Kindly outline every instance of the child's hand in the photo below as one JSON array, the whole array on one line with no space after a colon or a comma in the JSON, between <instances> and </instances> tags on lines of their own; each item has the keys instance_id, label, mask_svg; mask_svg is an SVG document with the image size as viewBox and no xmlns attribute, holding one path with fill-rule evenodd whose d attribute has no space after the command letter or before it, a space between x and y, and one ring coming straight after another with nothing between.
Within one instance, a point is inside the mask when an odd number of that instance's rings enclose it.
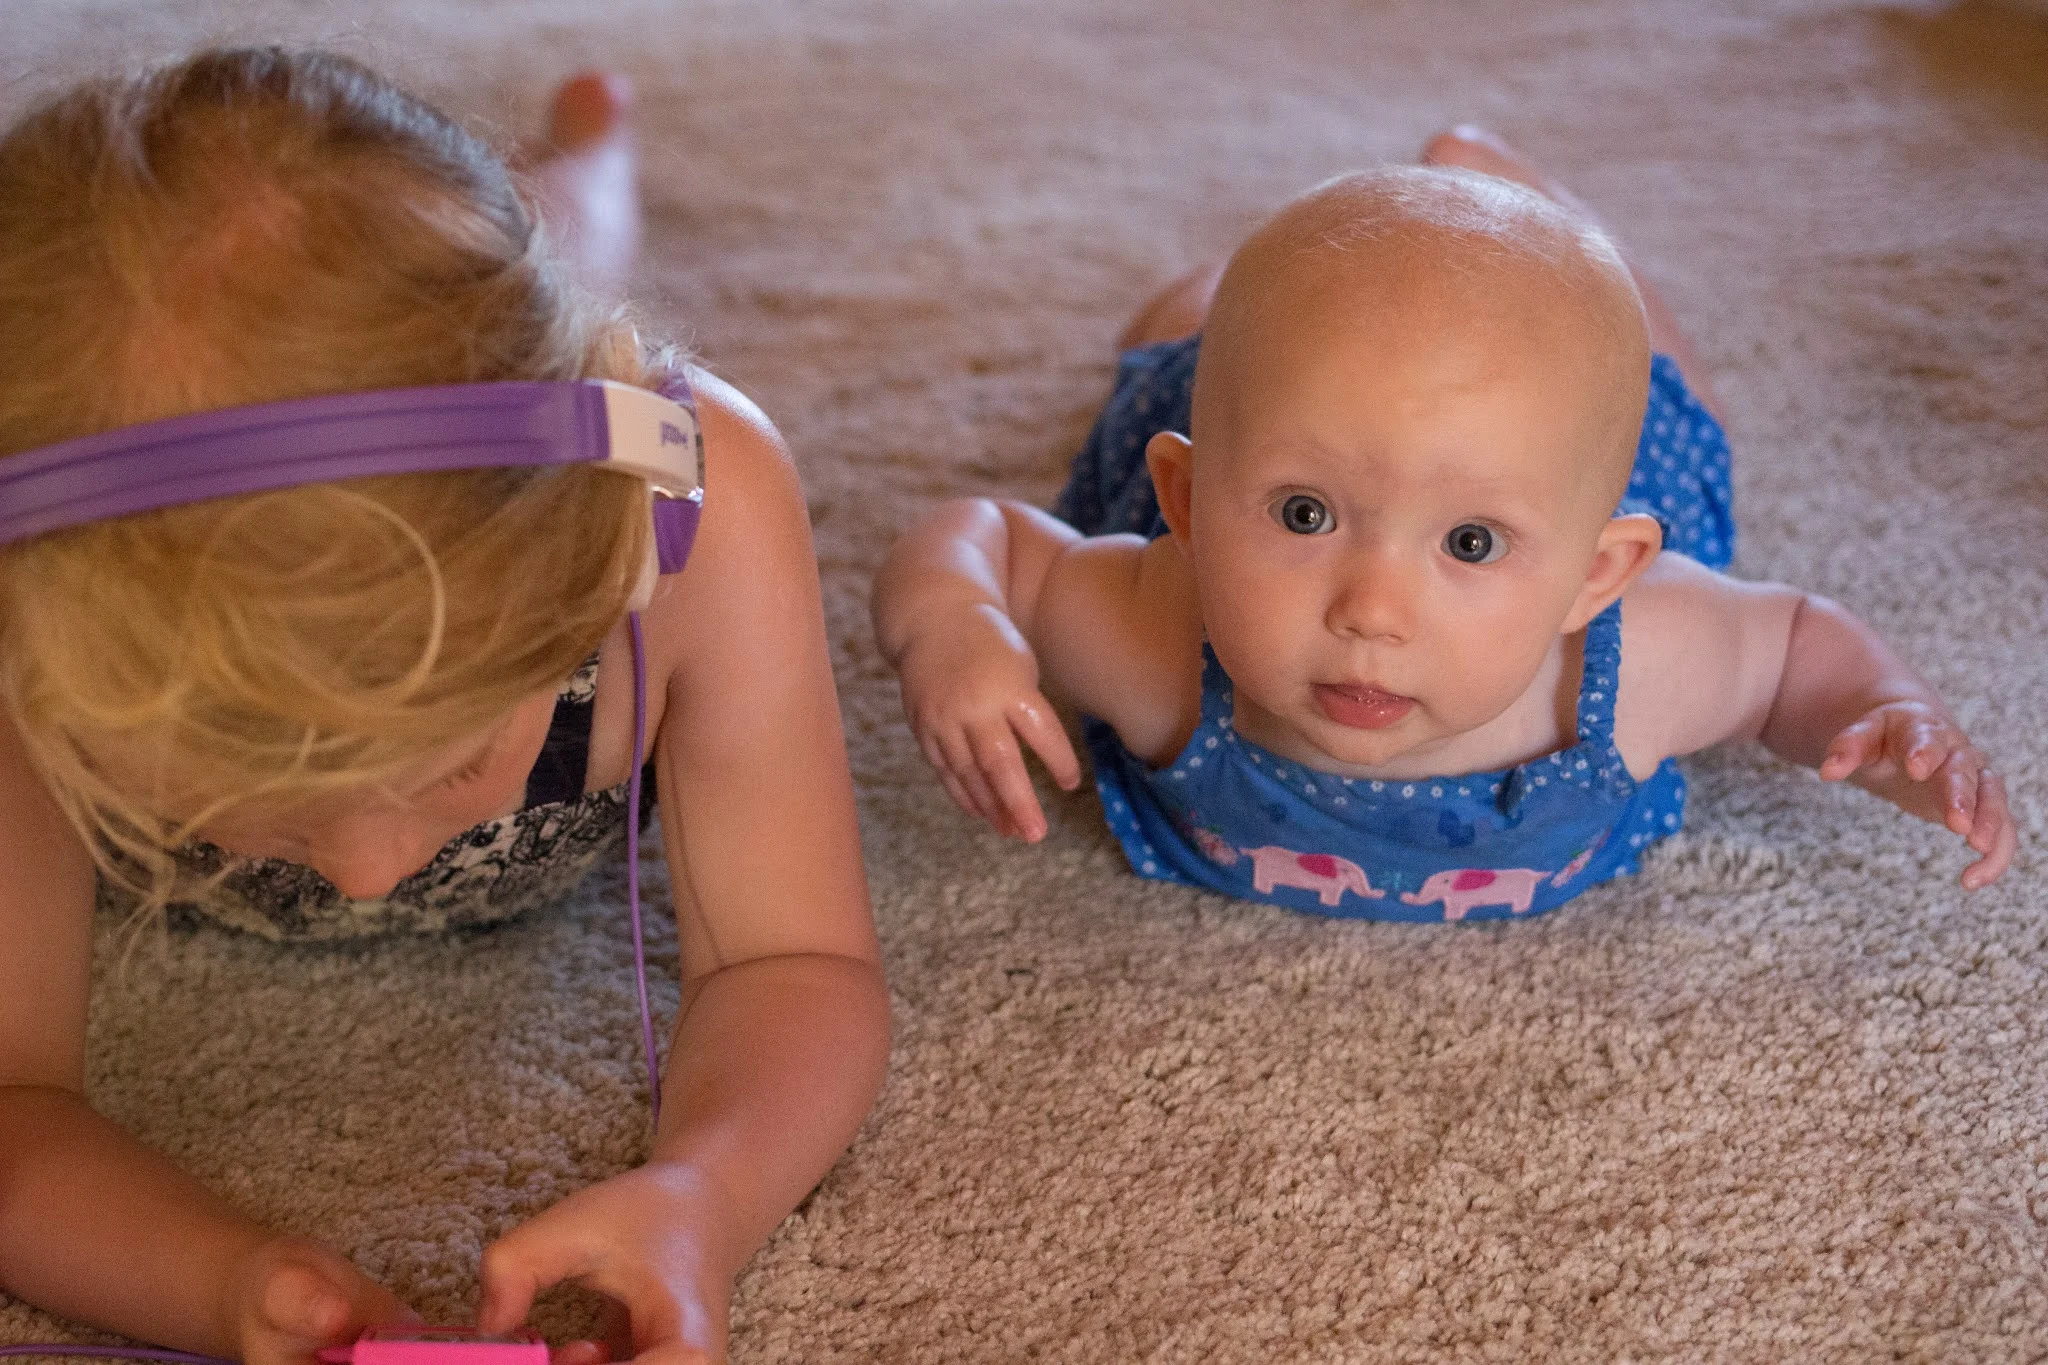
<instances>
[{"instance_id":1,"label":"child's hand","mask_svg":"<svg viewBox=\"0 0 2048 1365\"><path fill-rule=\"evenodd\" d=\"M484 1252L481 1273L483 1292L477 1326L487 1332L508 1332L523 1323L538 1292L568 1280L608 1296L625 1310L625 1330L608 1346L611 1359L650 1365L719 1365L724 1361L733 1268L718 1263L711 1249L719 1244L709 1202L682 1169L651 1163L569 1196L497 1241ZM607 1353L592 1350L575 1365L590 1365Z\"/></svg>"},{"instance_id":2,"label":"child's hand","mask_svg":"<svg viewBox=\"0 0 2048 1365\"><path fill-rule=\"evenodd\" d=\"M919 744L954 802L966 813L982 818L1003 834L1035 842L1046 836L1047 822L1032 785L1019 741L1030 746L1064 790L1078 786L1081 772L1074 750L1050 703L1040 691L1037 660L1011 620L993 607L976 607L918 633L898 661L907 718Z\"/></svg>"},{"instance_id":3,"label":"child's hand","mask_svg":"<svg viewBox=\"0 0 2048 1365\"><path fill-rule=\"evenodd\" d=\"M278 1237L259 1244L238 1266L229 1294L233 1323L244 1365L307 1365L319 1349L352 1343L368 1326L420 1322L418 1315L342 1257L307 1238Z\"/></svg>"},{"instance_id":4,"label":"child's hand","mask_svg":"<svg viewBox=\"0 0 2048 1365\"><path fill-rule=\"evenodd\" d=\"M1986 766L1986 758L1943 713L1922 701L1899 701L1877 707L1841 731L1833 740L1818 770L1824 780L1852 779L1893 801L1909 813L1950 828L1982 856L1963 871L1962 884L1973 891L1994 881L2010 863L2017 841L2002 778Z\"/></svg>"}]
</instances>

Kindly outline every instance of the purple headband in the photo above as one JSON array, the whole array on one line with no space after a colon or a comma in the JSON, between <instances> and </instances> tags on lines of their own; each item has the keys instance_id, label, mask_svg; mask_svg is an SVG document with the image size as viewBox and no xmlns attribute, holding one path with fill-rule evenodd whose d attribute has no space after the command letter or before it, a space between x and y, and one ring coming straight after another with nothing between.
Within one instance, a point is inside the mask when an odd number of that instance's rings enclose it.
<instances>
[{"instance_id":1,"label":"purple headband","mask_svg":"<svg viewBox=\"0 0 2048 1365\"><path fill-rule=\"evenodd\" d=\"M347 478L494 467L594 464L637 476L653 487L655 539L661 574L680 571L694 539L703 495L701 434L687 388L670 397L607 381L485 383L347 393L213 411L125 427L0 458L0 546L85 523L203 500Z\"/></svg>"}]
</instances>

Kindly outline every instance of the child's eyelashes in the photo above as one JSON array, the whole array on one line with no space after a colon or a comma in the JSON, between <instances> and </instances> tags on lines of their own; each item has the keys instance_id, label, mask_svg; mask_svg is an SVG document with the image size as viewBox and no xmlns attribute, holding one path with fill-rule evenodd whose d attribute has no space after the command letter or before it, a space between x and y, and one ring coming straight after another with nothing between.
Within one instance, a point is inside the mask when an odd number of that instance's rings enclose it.
<instances>
[{"instance_id":1,"label":"child's eyelashes","mask_svg":"<svg viewBox=\"0 0 2048 1365\"><path fill-rule=\"evenodd\" d=\"M1504 556L1508 548L1506 537L1483 524L1472 522L1457 525L1445 537L1443 546L1446 553L1460 562L1473 565L1491 564Z\"/></svg>"},{"instance_id":2,"label":"child's eyelashes","mask_svg":"<svg viewBox=\"0 0 2048 1365\"><path fill-rule=\"evenodd\" d=\"M1296 493L1274 500L1268 511L1282 528L1296 535L1320 535L1334 529L1334 517L1326 503L1313 495Z\"/></svg>"}]
</instances>

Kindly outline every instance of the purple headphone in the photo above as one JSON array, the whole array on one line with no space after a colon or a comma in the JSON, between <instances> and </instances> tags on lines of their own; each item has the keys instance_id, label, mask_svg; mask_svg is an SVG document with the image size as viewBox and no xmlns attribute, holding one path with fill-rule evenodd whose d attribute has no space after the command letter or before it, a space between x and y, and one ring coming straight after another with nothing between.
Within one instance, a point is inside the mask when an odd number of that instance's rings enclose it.
<instances>
[{"instance_id":1,"label":"purple headphone","mask_svg":"<svg viewBox=\"0 0 2048 1365\"><path fill-rule=\"evenodd\" d=\"M652 490L653 547L628 613L635 677L634 754L627 801L629 900L651 1108L659 1120L660 1077L646 981L638 877L640 787L646 740L646 674L640 618L658 576L680 572L693 545L703 499L702 438L693 400L679 381L671 397L609 381L481 383L340 394L221 410L135 425L0 458L0 547L81 524L204 500L354 477L501 467L589 464L641 478ZM34 1353L73 1353L38 1345ZM103 1347L75 1352L110 1356Z\"/></svg>"},{"instance_id":2,"label":"purple headphone","mask_svg":"<svg viewBox=\"0 0 2048 1365\"><path fill-rule=\"evenodd\" d=\"M643 478L654 491L655 570L662 575L680 571L692 546L702 499L702 438L688 390L673 398L610 381L483 383L337 394L194 414L118 429L0 458L0 546L68 527L203 500L347 478L492 467L594 464ZM648 581L634 607L644 607Z\"/></svg>"}]
</instances>

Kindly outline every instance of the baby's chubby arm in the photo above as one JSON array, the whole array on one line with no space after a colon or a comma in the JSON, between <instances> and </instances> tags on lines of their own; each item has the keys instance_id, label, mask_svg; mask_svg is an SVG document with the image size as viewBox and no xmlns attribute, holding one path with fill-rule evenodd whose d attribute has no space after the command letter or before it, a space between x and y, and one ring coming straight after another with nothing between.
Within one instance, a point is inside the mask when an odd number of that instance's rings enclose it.
<instances>
[{"instance_id":1,"label":"baby's chubby arm","mask_svg":"<svg viewBox=\"0 0 2048 1365\"><path fill-rule=\"evenodd\" d=\"M1046 824L1023 761L1020 741L1036 752L1060 786L1070 790L1080 782L1079 763L1059 719L1040 689L1040 663L1026 635L1050 566L1080 535L1062 522L1020 504L970 498L946 503L896 543L875 579L871 601L876 639L884 658L899 672L906 714L920 746L954 803L1004 833L1035 842L1046 834Z\"/></svg>"},{"instance_id":2,"label":"baby's chubby arm","mask_svg":"<svg viewBox=\"0 0 2048 1365\"><path fill-rule=\"evenodd\" d=\"M1185 737L1199 711L1200 619L1184 557L1170 537L1148 542L1137 536L1085 537L1062 521L1023 503L964 498L942 505L895 544L876 578L872 602L877 640L884 656L900 673L907 716L921 747L957 805L1006 833L1034 841L1046 834L1045 818L1034 793L1019 744L1030 746L1064 789L1076 786L1081 772L1070 743L1041 686L1114 727L1128 748L1144 757L1169 752Z\"/></svg>"},{"instance_id":3,"label":"baby's chubby arm","mask_svg":"<svg viewBox=\"0 0 2048 1365\"><path fill-rule=\"evenodd\" d=\"M1743 582L1709 570L1682 555L1665 552L1629 591L1624 606L1625 646L1616 721L1618 742L1632 770L1645 772L1664 756L1688 753L1731 738L1755 738L1784 758L1815 768L1826 781L1849 780L1925 820L1948 827L1979 855L1960 877L1965 888L1978 889L2000 876L2013 856L2017 840L2002 779L1961 730L1935 691L1896 656L1876 632L1836 602L1780 584Z\"/></svg>"},{"instance_id":4,"label":"baby's chubby arm","mask_svg":"<svg viewBox=\"0 0 2048 1365\"><path fill-rule=\"evenodd\" d=\"M34 774L16 730L0 716L0 1288L50 1311L149 1341L263 1365L308 1365L316 1348L351 1340L365 1325L410 1319L409 1309L341 1257L307 1239L276 1234L235 1209L92 1108L83 1094L84 1045L91 970L94 869L88 852Z\"/></svg>"}]
</instances>

